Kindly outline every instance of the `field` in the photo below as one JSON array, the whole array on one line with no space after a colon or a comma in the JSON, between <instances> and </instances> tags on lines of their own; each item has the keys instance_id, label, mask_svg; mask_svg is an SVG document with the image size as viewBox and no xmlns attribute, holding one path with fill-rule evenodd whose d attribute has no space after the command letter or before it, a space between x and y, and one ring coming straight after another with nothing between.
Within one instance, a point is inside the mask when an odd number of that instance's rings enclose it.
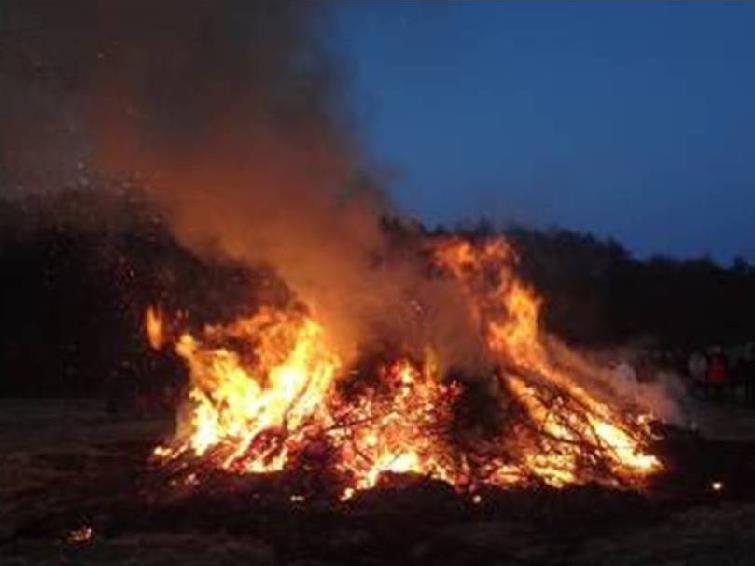
<instances>
[{"instance_id":1,"label":"field","mask_svg":"<svg viewBox=\"0 0 755 566\"><path fill-rule=\"evenodd\" d=\"M141 419L109 416L102 405L93 401L2 401L0 407L0 562L5 564L345 564L416 563L449 564L750 564L755 550L755 499L747 484L755 475L750 441L755 440L755 411L733 407L704 406L695 412L706 416L699 423L706 440L693 444L687 464L702 471L698 474L679 472L683 478L675 489L673 476L643 495L588 486L560 491L540 488L505 493L487 492L476 505L431 482L367 493L348 504L291 502L282 484L245 484L229 488L201 490L192 494L162 496L157 472L146 465L149 450L173 428L170 419ZM718 472L724 485L718 491L706 485Z\"/></svg>"}]
</instances>

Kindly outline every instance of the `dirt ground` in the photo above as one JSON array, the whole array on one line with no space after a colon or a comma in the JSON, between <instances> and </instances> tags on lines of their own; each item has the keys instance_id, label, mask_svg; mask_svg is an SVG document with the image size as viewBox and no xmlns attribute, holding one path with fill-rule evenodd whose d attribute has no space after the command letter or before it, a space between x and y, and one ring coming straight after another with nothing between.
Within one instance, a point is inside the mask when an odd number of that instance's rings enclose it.
<instances>
[{"instance_id":1,"label":"dirt ground","mask_svg":"<svg viewBox=\"0 0 755 566\"><path fill-rule=\"evenodd\" d=\"M293 565L342 564L652 564L657 565L752 564L755 553L755 496L741 486L755 480L750 442L755 441L755 410L742 407L702 405L696 409L703 438L689 450L705 470L693 480L670 477L655 492L639 494L608 490L593 486L559 491L543 489L518 492L484 494L482 503L474 505L435 485L368 494L348 505L292 503L287 496L271 500L260 486L235 492L212 490L186 497L158 498L146 461L150 448L171 432L170 419L113 418L100 403L89 401L0 401L0 564L289 564ZM722 475L722 490L708 489L717 474ZM687 466L689 462L676 465L682 476Z\"/></svg>"}]
</instances>

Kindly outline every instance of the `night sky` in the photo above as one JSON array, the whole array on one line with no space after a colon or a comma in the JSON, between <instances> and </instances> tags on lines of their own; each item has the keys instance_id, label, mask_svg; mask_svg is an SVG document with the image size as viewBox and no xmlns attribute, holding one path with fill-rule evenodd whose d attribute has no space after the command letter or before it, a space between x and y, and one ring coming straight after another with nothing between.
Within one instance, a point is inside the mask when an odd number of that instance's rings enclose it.
<instances>
[{"instance_id":1,"label":"night sky","mask_svg":"<svg viewBox=\"0 0 755 566\"><path fill-rule=\"evenodd\" d=\"M642 258L655 253L686 257L707 253L727 264L737 253L755 261L755 2L709 3L549 3L439 2L375 3L359 1L336 7L337 42L348 61L367 146L387 170L393 171L392 191L401 207L430 223L451 223L484 215L497 222L520 221L546 227L554 225L615 237Z\"/></svg>"}]
</instances>

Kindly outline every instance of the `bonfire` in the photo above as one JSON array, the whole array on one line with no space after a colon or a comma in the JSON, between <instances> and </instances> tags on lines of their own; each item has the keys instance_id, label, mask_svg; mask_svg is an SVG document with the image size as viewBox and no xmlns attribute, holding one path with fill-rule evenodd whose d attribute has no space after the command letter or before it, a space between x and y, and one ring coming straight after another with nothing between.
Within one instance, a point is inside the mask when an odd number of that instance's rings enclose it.
<instances>
[{"instance_id":1,"label":"bonfire","mask_svg":"<svg viewBox=\"0 0 755 566\"><path fill-rule=\"evenodd\" d=\"M173 346L189 368L189 386L173 439L155 449L154 456L161 465L179 465L192 483L207 469L248 475L295 469L305 474L329 473L344 500L395 475L413 475L445 482L460 491L473 492L484 484L503 487L542 484L558 487L593 482L614 486L639 486L663 467L651 450L650 415L621 397L605 377L606 372L545 333L539 325L541 299L516 275L517 254L503 237L475 238L427 235L423 245L430 274L456 284L466 303L469 317L484 346L488 370L477 376L443 364L436 344L426 344L421 353L398 344L374 350L356 362L345 359L331 343L328 329L304 303L268 306L230 322L205 326L199 333L184 329L171 333ZM159 349L169 342L162 310L151 306L145 317L150 345Z\"/></svg>"}]
</instances>

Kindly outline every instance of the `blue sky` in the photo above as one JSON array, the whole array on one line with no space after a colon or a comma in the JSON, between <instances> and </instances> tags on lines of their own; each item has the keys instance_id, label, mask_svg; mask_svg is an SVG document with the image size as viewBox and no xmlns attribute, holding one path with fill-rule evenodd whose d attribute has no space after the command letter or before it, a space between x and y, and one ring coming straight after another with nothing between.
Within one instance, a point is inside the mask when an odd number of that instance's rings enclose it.
<instances>
[{"instance_id":1,"label":"blue sky","mask_svg":"<svg viewBox=\"0 0 755 566\"><path fill-rule=\"evenodd\" d=\"M356 1L336 5L337 42L351 64L355 98L369 149L378 160L397 172L390 187L400 206L429 223L451 223L484 215L496 221L521 221L543 226L556 225L615 237L641 257L658 252L682 257L709 253L725 263L738 253L755 261L755 3L625 3L374 2Z\"/></svg>"}]
</instances>

